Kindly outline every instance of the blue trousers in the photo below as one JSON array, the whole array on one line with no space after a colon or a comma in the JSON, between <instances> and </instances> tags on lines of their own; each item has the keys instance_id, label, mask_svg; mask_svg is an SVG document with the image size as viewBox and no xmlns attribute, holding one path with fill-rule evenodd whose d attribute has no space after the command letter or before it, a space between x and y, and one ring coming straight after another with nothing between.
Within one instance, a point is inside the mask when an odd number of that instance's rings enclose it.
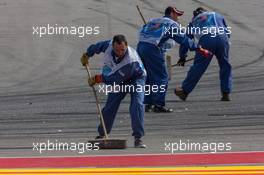
<instances>
[{"instance_id":1,"label":"blue trousers","mask_svg":"<svg viewBox=\"0 0 264 175\"><path fill-rule=\"evenodd\" d=\"M134 91L133 92L129 92L131 96L131 101L129 110L130 112L132 128L133 132L132 135L136 138L140 138L144 136L144 106L143 102L144 98L144 91L140 92ZM108 94L107 102L102 110L103 115L106 128L108 134L111 132L114 121L120 104L128 92L122 92L114 93L114 92ZM145 84L146 77L142 77L142 78L134 80L130 85L134 85L136 90L137 85L139 85L143 87ZM103 128L101 124L98 127L98 129L99 135L103 136L104 134Z\"/></svg>"},{"instance_id":2,"label":"blue trousers","mask_svg":"<svg viewBox=\"0 0 264 175\"><path fill-rule=\"evenodd\" d=\"M144 102L146 104L165 106L165 98L167 90L168 82L168 74L166 65L164 57L164 52L163 52L156 46L155 45L143 42L139 42L137 46L137 51L142 60L144 65L147 72L147 76L146 85L150 85L151 86L156 85L160 87L162 85L165 87L165 91L152 92L151 91L149 95L145 95Z\"/></svg>"},{"instance_id":3,"label":"blue trousers","mask_svg":"<svg viewBox=\"0 0 264 175\"><path fill-rule=\"evenodd\" d=\"M229 62L229 40L227 36L225 35L217 35L216 37L212 37L209 35L205 35L200 39L199 43L202 47L211 51L216 57L220 68L220 73L219 71L220 76L221 92L228 93L230 93L232 89L232 67ZM194 62L189 71L186 78L185 79L182 84L182 87L185 92L190 93L191 93L200 79L202 75L203 75L210 63L212 58L206 58L201 55L197 52L194 59Z\"/></svg>"}]
</instances>

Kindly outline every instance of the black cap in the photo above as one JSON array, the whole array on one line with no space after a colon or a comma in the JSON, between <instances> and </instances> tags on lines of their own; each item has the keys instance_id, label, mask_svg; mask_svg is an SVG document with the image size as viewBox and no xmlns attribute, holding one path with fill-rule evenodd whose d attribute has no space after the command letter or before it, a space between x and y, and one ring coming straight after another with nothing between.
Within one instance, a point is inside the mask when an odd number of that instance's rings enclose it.
<instances>
[{"instance_id":1,"label":"black cap","mask_svg":"<svg viewBox=\"0 0 264 175\"><path fill-rule=\"evenodd\" d=\"M193 11L193 16L195 17L202 13L208 11L206 9L202 7L198 7L197 9Z\"/></svg>"}]
</instances>

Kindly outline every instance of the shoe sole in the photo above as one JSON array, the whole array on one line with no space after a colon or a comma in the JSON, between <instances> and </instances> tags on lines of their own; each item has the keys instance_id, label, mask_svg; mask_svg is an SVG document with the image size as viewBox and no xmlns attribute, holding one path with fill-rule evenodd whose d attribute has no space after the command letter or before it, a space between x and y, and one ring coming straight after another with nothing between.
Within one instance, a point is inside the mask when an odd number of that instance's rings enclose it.
<instances>
[{"instance_id":1,"label":"shoe sole","mask_svg":"<svg viewBox=\"0 0 264 175\"><path fill-rule=\"evenodd\" d=\"M147 148L147 146L145 145L143 146L136 146L133 148Z\"/></svg>"},{"instance_id":2,"label":"shoe sole","mask_svg":"<svg viewBox=\"0 0 264 175\"><path fill-rule=\"evenodd\" d=\"M187 97L188 96L186 96L182 93L184 92L179 92L181 93L177 92L176 88L174 91L174 92L176 96L179 96L177 97L183 101L186 101ZM183 97L182 98L183 95L185 96Z\"/></svg>"}]
</instances>

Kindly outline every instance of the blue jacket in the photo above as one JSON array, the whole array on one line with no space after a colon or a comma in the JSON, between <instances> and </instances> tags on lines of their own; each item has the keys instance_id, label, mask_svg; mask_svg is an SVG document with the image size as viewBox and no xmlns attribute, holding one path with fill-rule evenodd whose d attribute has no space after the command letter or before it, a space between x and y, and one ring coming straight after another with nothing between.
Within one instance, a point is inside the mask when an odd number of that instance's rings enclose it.
<instances>
[{"instance_id":1,"label":"blue jacket","mask_svg":"<svg viewBox=\"0 0 264 175\"><path fill-rule=\"evenodd\" d=\"M112 71L110 67L106 65L105 64L102 70L103 83L107 84L113 85L114 83L116 84L129 83L134 80L146 76L146 73L143 64L139 61L133 61L123 65L117 70L111 74L108 74ZM106 40L108 41L102 41L95 44L90 45L87 49L87 53L88 57L92 57L95 54L105 53L111 44L111 40ZM116 65L121 64L122 64L123 59L119 62L116 61L114 52L112 50L111 55L113 60L112 60ZM126 54L125 57L128 53L128 49Z\"/></svg>"},{"instance_id":2,"label":"blue jacket","mask_svg":"<svg viewBox=\"0 0 264 175\"><path fill-rule=\"evenodd\" d=\"M180 25L176 22L166 16L162 17L164 18L156 18L151 20L145 25L144 25L140 31L139 38L139 42L145 42L153 44L161 48L161 50L165 52L170 44L169 40L172 40L181 45L185 48L192 51L196 49L197 49L197 44L192 40L185 34L181 34L180 32L175 32L176 29L180 30ZM180 53L180 58L181 56L181 51ZM171 48L170 46L169 49Z\"/></svg>"},{"instance_id":3,"label":"blue jacket","mask_svg":"<svg viewBox=\"0 0 264 175\"><path fill-rule=\"evenodd\" d=\"M191 22L190 22L188 26L189 30L193 27L203 28L204 27L208 28L213 27L217 27L217 28L221 27L224 29L224 33L230 38L231 31L230 30L226 22L224 17L220 14L215 12L206 12L199 15L198 16L193 18ZM191 33L188 33L187 36L192 39L194 39L195 38L195 34Z\"/></svg>"},{"instance_id":4,"label":"blue jacket","mask_svg":"<svg viewBox=\"0 0 264 175\"><path fill-rule=\"evenodd\" d=\"M202 31L203 29L218 28L217 30L218 30L220 26L224 30L223 34L225 34L230 38L231 31L228 26L224 18L221 14L214 12L205 12L193 18L191 22L189 23L187 32L188 31L187 35L189 38L194 40L195 38L199 40L204 34L191 33L194 31L194 28L198 28ZM179 50L181 57L187 57L188 47L181 45ZM217 32L213 35L218 35L218 32Z\"/></svg>"}]
</instances>

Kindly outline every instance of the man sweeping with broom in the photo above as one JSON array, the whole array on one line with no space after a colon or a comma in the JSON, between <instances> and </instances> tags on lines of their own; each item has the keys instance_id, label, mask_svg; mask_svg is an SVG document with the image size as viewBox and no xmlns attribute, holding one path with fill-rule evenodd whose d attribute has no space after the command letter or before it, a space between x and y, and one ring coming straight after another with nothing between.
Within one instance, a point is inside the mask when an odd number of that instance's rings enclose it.
<instances>
[{"instance_id":1,"label":"man sweeping with broom","mask_svg":"<svg viewBox=\"0 0 264 175\"><path fill-rule=\"evenodd\" d=\"M128 47L127 41L124 35L115 35L112 40L104 41L93 44L88 47L86 53L84 53L81 59L81 63L85 66L89 64L89 58L96 54L104 53L104 63L102 71L102 74L96 75L90 78L88 78L88 82L91 87L98 83L104 83L108 85L115 85L124 86L126 85L138 87L139 86L144 87L146 78L146 72L140 58L135 50L129 46ZM133 134L131 135L135 137L134 144L135 148L146 148L146 146L141 139L144 135L144 107L143 103L144 97L144 91L130 91L126 89L120 88L123 90L118 92L114 91L109 93L108 96L107 101L102 111L104 121L107 134L110 133L120 104L122 100L123 100L127 93L130 93L131 97L130 111ZM102 122L98 127L99 136L96 137L96 139L101 139L105 137Z\"/></svg>"},{"instance_id":2,"label":"man sweeping with broom","mask_svg":"<svg viewBox=\"0 0 264 175\"><path fill-rule=\"evenodd\" d=\"M166 8L164 17L152 19L145 24L140 30L139 35L139 42L137 46L137 51L143 62L147 72L147 77L146 84L151 86L156 85L165 87L165 91L150 94L145 96L144 103L146 104L145 109L146 112L167 113L173 112L173 109L166 107L165 102L165 97L167 92L168 84L168 79L169 79L165 61L165 55L166 51L170 49L177 43L188 50L193 51L197 51L202 55L206 57L210 54L208 51L202 48L198 45L185 34L181 34L180 30L180 25L178 22L178 18L183 15L184 12L179 10L175 7L170 6ZM184 65L186 55L180 53L179 65Z\"/></svg>"},{"instance_id":3,"label":"man sweeping with broom","mask_svg":"<svg viewBox=\"0 0 264 175\"><path fill-rule=\"evenodd\" d=\"M208 11L202 7L200 7L193 11L193 19L189 25L189 29L190 28L212 31L208 33L204 32L192 33L188 35L191 38L196 38L201 46L213 53L212 55L206 58L202 55L200 53L196 53L194 60L194 62L181 86L176 87L175 91L175 95L179 97L181 100L185 101L190 93L191 93L197 84L209 65L212 59L213 55L215 55L217 59L220 69L220 80L221 90L222 96L221 101L230 101L229 95L232 89L232 67L229 60L229 51L230 47L229 40L231 32L225 21L224 17L218 13ZM181 53L183 55L187 55L188 50L182 46ZM182 61L185 62L184 58Z\"/></svg>"}]
</instances>

